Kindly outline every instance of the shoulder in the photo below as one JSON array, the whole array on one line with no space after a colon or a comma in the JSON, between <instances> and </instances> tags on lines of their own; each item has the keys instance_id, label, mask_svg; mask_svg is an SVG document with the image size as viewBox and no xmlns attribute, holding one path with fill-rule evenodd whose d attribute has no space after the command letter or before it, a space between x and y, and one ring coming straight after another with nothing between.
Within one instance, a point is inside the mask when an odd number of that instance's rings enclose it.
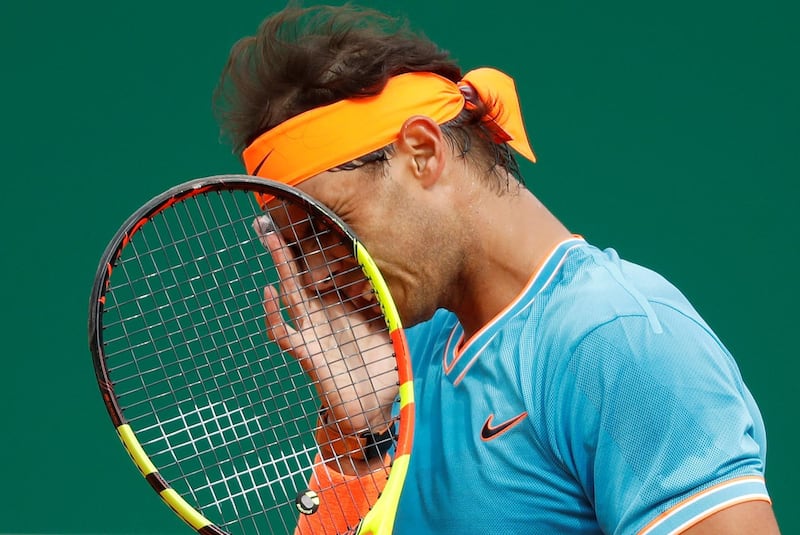
<instances>
[{"instance_id":1,"label":"shoulder","mask_svg":"<svg viewBox=\"0 0 800 535\"><path fill-rule=\"evenodd\" d=\"M592 405L608 405L611 399L620 411L624 405L632 418L646 407L652 408L654 414L672 404L709 406L723 398L738 403L751 401L733 356L679 290L655 272L620 259L613 250L601 251L588 245L579 249L565 263L561 275L542 297L537 318L531 324L536 333L536 350L523 354L523 366L544 372L544 381L563 386L549 391L559 394L550 400L555 403L569 402L575 395L592 401Z\"/></svg>"},{"instance_id":2,"label":"shoulder","mask_svg":"<svg viewBox=\"0 0 800 535\"><path fill-rule=\"evenodd\" d=\"M685 326L687 322L700 331L710 333L708 327L684 295L666 279L654 271L621 259L613 249L602 250L588 244L571 250L557 276L548 287L543 290L532 313L540 336L557 346L558 352L573 351L579 343L590 343L598 338L588 336L597 330L614 331L614 326L602 329L606 325L614 325L624 330L632 329L653 334L664 334L665 324L676 322Z\"/></svg>"}]
</instances>

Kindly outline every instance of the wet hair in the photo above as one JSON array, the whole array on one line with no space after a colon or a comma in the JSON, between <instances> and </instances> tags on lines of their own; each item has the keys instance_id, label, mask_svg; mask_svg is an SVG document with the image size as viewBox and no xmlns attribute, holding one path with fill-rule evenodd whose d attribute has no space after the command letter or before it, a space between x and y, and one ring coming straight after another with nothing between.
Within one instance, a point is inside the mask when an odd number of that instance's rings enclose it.
<instances>
[{"instance_id":1,"label":"wet hair","mask_svg":"<svg viewBox=\"0 0 800 535\"><path fill-rule=\"evenodd\" d=\"M376 11L351 5L303 7L294 3L263 21L255 35L245 37L234 43L214 94L214 107L222 132L238 155L262 133L300 113L344 99L371 96L380 93L390 77L407 72L431 72L456 82L462 78L461 69L448 53L422 35L410 31L407 22ZM517 164L506 143L495 143L483 122L487 107L475 98L473 110L464 109L456 118L441 125L446 140L455 151L495 181L500 191L508 188L508 172L519 179ZM381 165L393 153L391 145L385 149L385 158L368 158L364 165Z\"/></svg>"}]
</instances>

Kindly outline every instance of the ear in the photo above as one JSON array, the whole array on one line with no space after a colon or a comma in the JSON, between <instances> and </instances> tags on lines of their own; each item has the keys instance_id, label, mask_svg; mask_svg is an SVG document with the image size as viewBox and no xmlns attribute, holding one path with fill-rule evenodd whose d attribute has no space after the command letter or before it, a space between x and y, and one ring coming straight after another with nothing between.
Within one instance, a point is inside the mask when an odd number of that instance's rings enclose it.
<instances>
[{"instance_id":1,"label":"ear","mask_svg":"<svg viewBox=\"0 0 800 535\"><path fill-rule=\"evenodd\" d=\"M442 131L438 124L429 117L418 115L407 119L402 126L396 144L397 152L404 157L401 161L408 166L408 170L426 187L433 185L441 175L445 166L445 143Z\"/></svg>"}]
</instances>

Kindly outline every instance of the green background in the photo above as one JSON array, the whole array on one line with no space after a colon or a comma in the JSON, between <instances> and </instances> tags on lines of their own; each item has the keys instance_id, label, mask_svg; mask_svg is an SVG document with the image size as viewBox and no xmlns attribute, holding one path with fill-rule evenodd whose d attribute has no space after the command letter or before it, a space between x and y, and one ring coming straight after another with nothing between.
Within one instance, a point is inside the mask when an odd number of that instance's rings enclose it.
<instances>
[{"instance_id":1,"label":"green background","mask_svg":"<svg viewBox=\"0 0 800 535\"><path fill-rule=\"evenodd\" d=\"M601 247L612 246L624 257L660 271L684 291L732 351L763 411L769 436L767 480L784 533L800 533L796 516L798 423L796 390L798 317L798 180L800 173L798 4L793 1L551 2L385 1L364 3L410 17L412 25L453 52L465 68L493 64L516 77L529 132L540 162L535 166L522 163L528 185L570 228ZM178 534L190 532L155 496L127 458L107 418L94 378L85 335L89 290L99 256L116 229L133 210L157 193L188 178L242 170L226 145L220 143L209 99L229 48L238 37L253 32L263 16L283 6L275 1L183 2L26 2L7 0L0 7L3 100L1 224L3 300L0 435L0 533Z\"/></svg>"}]
</instances>

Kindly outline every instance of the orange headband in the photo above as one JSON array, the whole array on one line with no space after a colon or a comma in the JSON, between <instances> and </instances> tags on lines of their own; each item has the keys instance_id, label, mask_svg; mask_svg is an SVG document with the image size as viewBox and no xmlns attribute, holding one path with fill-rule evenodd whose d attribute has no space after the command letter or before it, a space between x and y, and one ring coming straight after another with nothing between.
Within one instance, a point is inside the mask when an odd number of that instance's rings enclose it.
<instances>
[{"instance_id":1,"label":"orange headband","mask_svg":"<svg viewBox=\"0 0 800 535\"><path fill-rule=\"evenodd\" d=\"M440 125L456 117L468 103L458 84L432 73L418 72L398 75L390 78L380 94L368 97L347 99L307 111L287 120L261 135L243 151L244 163L249 174L280 181L290 185L295 185L315 175L384 147L396 139L404 122L413 115L426 115ZM536 161L524 130L520 108L513 79L501 72L490 68L482 68L467 73L460 85L470 85L490 109L485 119L497 142L505 142L532 162Z\"/></svg>"}]
</instances>

